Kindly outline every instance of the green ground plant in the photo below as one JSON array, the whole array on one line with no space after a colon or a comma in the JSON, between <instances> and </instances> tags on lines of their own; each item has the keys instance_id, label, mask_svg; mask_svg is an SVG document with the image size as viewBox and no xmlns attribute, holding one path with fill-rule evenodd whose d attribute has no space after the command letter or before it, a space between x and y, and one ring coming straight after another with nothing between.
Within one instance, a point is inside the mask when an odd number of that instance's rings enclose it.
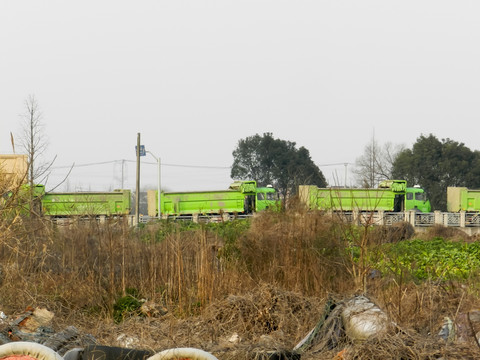
<instances>
[{"instance_id":1,"label":"green ground plant","mask_svg":"<svg viewBox=\"0 0 480 360\"><path fill-rule=\"evenodd\" d=\"M130 288L126 290L126 294L117 298L113 306L113 320L117 323L124 321L127 317L136 316L141 316L142 314L140 310L142 304L141 299L139 292L135 289Z\"/></svg>"},{"instance_id":2,"label":"green ground plant","mask_svg":"<svg viewBox=\"0 0 480 360\"><path fill-rule=\"evenodd\" d=\"M393 244L387 244L382 247L383 258L379 261L372 265L378 270L385 274L391 274L398 276L407 274L413 281L418 282L427 280L442 281L454 280L459 281L464 281L478 275L480 271L480 242L467 242L451 241L441 238L435 238L428 241L417 239L404 241Z\"/></svg>"}]
</instances>

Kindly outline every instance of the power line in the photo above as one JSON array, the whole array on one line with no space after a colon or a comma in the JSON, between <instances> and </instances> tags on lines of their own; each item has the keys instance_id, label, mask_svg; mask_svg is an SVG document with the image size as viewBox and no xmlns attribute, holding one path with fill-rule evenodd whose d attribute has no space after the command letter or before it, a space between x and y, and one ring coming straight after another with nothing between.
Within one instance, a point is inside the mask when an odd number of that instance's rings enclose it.
<instances>
[{"instance_id":1,"label":"power line","mask_svg":"<svg viewBox=\"0 0 480 360\"><path fill-rule=\"evenodd\" d=\"M193 165L186 165L176 164L172 164L164 163L166 164L161 164L163 165L173 167L179 167L194 168L213 169L231 169L231 166L225 167L227 166L222 167L218 166L211 166ZM155 163L150 163L146 162L144 163L153 164L157 164Z\"/></svg>"},{"instance_id":2,"label":"power line","mask_svg":"<svg viewBox=\"0 0 480 360\"><path fill-rule=\"evenodd\" d=\"M353 165L353 163L343 162L341 163L334 163L326 164L316 165L320 167L331 166L348 165Z\"/></svg>"},{"instance_id":3,"label":"power line","mask_svg":"<svg viewBox=\"0 0 480 360\"><path fill-rule=\"evenodd\" d=\"M85 167L89 166L102 165L111 163L115 163L117 161L104 161L106 162L101 162L82 164L77 164L73 163L72 165L64 166L56 166L50 168L52 169L57 169L77 167Z\"/></svg>"},{"instance_id":4,"label":"power line","mask_svg":"<svg viewBox=\"0 0 480 360\"><path fill-rule=\"evenodd\" d=\"M136 160L130 160L123 159L119 160L115 160L100 162L89 163L81 164L77 164L61 166L55 166L51 169L59 169L75 167L84 167L102 165L113 163L122 163L120 162L136 163ZM176 164L166 163L162 163L161 166L174 167L192 168L215 169L231 169L231 166L214 166L198 165ZM316 165L320 167L345 165L353 165L353 163L345 162L339 163L333 163ZM141 162L144 164L155 165L158 163L150 162Z\"/></svg>"},{"instance_id":5,"label":"power line","mask_svg":"<svg viewBox=\"0 0 480 360\"><path fill-rule=\"evenodd\" d=\"M120 163L124 162L133 163L137 162L134 160L127 160L124 159L120 160L116 160L100 162L80 164L76 164L65 166L55 166L50 169L61 169L68 168L85 167L91 166L102 165L113 163ZM162 163L161 166L179 167L190 168L216 169L231 169L231 166L210 166L194 165L176 164ZM142 162L142 164L153 164L157 165L157 163L149 162Z\"/></svg>"}]
</instances>

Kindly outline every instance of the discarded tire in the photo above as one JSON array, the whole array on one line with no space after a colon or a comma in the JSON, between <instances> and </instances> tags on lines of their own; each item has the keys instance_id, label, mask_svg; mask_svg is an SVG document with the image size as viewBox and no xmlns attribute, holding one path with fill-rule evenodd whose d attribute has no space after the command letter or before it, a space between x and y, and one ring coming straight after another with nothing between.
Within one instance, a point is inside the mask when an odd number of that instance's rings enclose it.
<instances>
[{"instance_id":1,"label":"discarded tire","mask_svg":"<svg viewBox=\"0 0 480 360\"><path fill-rule=\"evenodd\" d=\"M117 347L97 345L89 345L84 348L80 355L80 360L146 360L150 357L154 355L154 351Z\"/></svg>"},{"instance_id":2,"label":"discarded tire","mask_svg":"<svg viewBox=\"0 0 480 360\"><path fill-rule=\"evenodd\" d=\"M62 360L63 358L56 352L50 348L40 344L32 342L26 342L18 341L16 342L11 342L0 346L0 360Z\"/></svg>"},{"instance_id":3,"label":"discarded tire","mask_svg":"<svg viewBox=\"0 0 480 360\"><path fill-rule=\"evenodd\" d=\"M171 348L173 349L168 349L155 354L147 359L148 360L209 360L219 360L215 356L203 350L194 348Z\"/></svg>"}]
</instances>

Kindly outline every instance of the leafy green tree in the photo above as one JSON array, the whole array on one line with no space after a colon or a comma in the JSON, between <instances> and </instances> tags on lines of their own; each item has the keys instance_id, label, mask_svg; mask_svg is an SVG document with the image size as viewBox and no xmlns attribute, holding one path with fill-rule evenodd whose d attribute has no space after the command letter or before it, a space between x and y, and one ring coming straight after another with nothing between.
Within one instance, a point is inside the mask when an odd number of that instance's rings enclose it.
<instances>
[{"instance_id":1,"label":"leafy green tree","mask_svg":"<svg viewBox=\"0 0 480 360\"><path fill-rule=\"evenodd\" d=\"M431 134L428 136L420 136L411 149L406 149L399 154L394 163L392 174L395 178L405 179L409 185L418 185L424 188L427 192L434 210L446 211L446 191L448 186L462 186L476 188L480 186L480 158L478 152L473 152L463 144L449 139L444 139L440 140Z\"/></svg>"},{"instance_id":2,"label":"leafy green tree","mask_svg":"<svg viewBox=\"0 0 480 360\"><path fill-rule=\"evenodd\" d=\"M262 137L258 134L239 140L237 147L233 152L234 160L231 171L231 177L235 179L251 179L256 180L259 186L273 185L284 198L295 193L298 185L305 184L316 185L320 187L326 187L326 182L325 177L318 167L312 160L308 151L305 147L296 148L296 143L279 139L275 139L271 133L264 133Z\"/></svg>"},{"instance_id":3,"label":"leafy green tree","mask_svg":"<svg viewBox=\"0 0 480 360\"><path fill-rule=\"evenodd\" d=\"M466 179L467 187L474 189L480 189L480 151L475 150L477 151L474 151L473 156L472 166L468 174Z\"/></svg>"}]
</instances>

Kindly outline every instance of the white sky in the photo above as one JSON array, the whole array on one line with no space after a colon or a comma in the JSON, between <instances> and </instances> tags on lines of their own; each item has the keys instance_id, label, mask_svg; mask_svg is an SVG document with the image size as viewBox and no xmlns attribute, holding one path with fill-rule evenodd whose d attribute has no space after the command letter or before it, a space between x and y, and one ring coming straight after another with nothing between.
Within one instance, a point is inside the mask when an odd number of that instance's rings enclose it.
<instances>
[{"instance_id":1,"label":"white sky","mask_svg":"<svg viewBox=\"0 0 480 360\"><path fill-rule=\"evenodd\" d=\"M429 134L462 142L472 150L479 150L480 86L480 1L429 1L253 0L176 0L102 1L4 0L0 2L0 153L11 153L10 131L18 138L20 131L20 115L25 111L24 102L29 95L35 96L42 110L45 131L49 144L47 158L57 157L48 185L53 186L66 174L68 165L103 164L75 167L68 181L68 190L106 190L121 187L135 189L135 148L138 132L143 145L162 160L162 186L168 190L222 189L228 187L232 153L239 140L258 133L272 132L275 137L306 147L330 183L344 180L344 165L323 166L327 164L354 163L374 135L380 145L390 142L411 147L419 136ZM156 188L157 170L153 156L142 157L141 187ZM126 160L122 177L122 159Z\"/></svg>"}]
</instances>

